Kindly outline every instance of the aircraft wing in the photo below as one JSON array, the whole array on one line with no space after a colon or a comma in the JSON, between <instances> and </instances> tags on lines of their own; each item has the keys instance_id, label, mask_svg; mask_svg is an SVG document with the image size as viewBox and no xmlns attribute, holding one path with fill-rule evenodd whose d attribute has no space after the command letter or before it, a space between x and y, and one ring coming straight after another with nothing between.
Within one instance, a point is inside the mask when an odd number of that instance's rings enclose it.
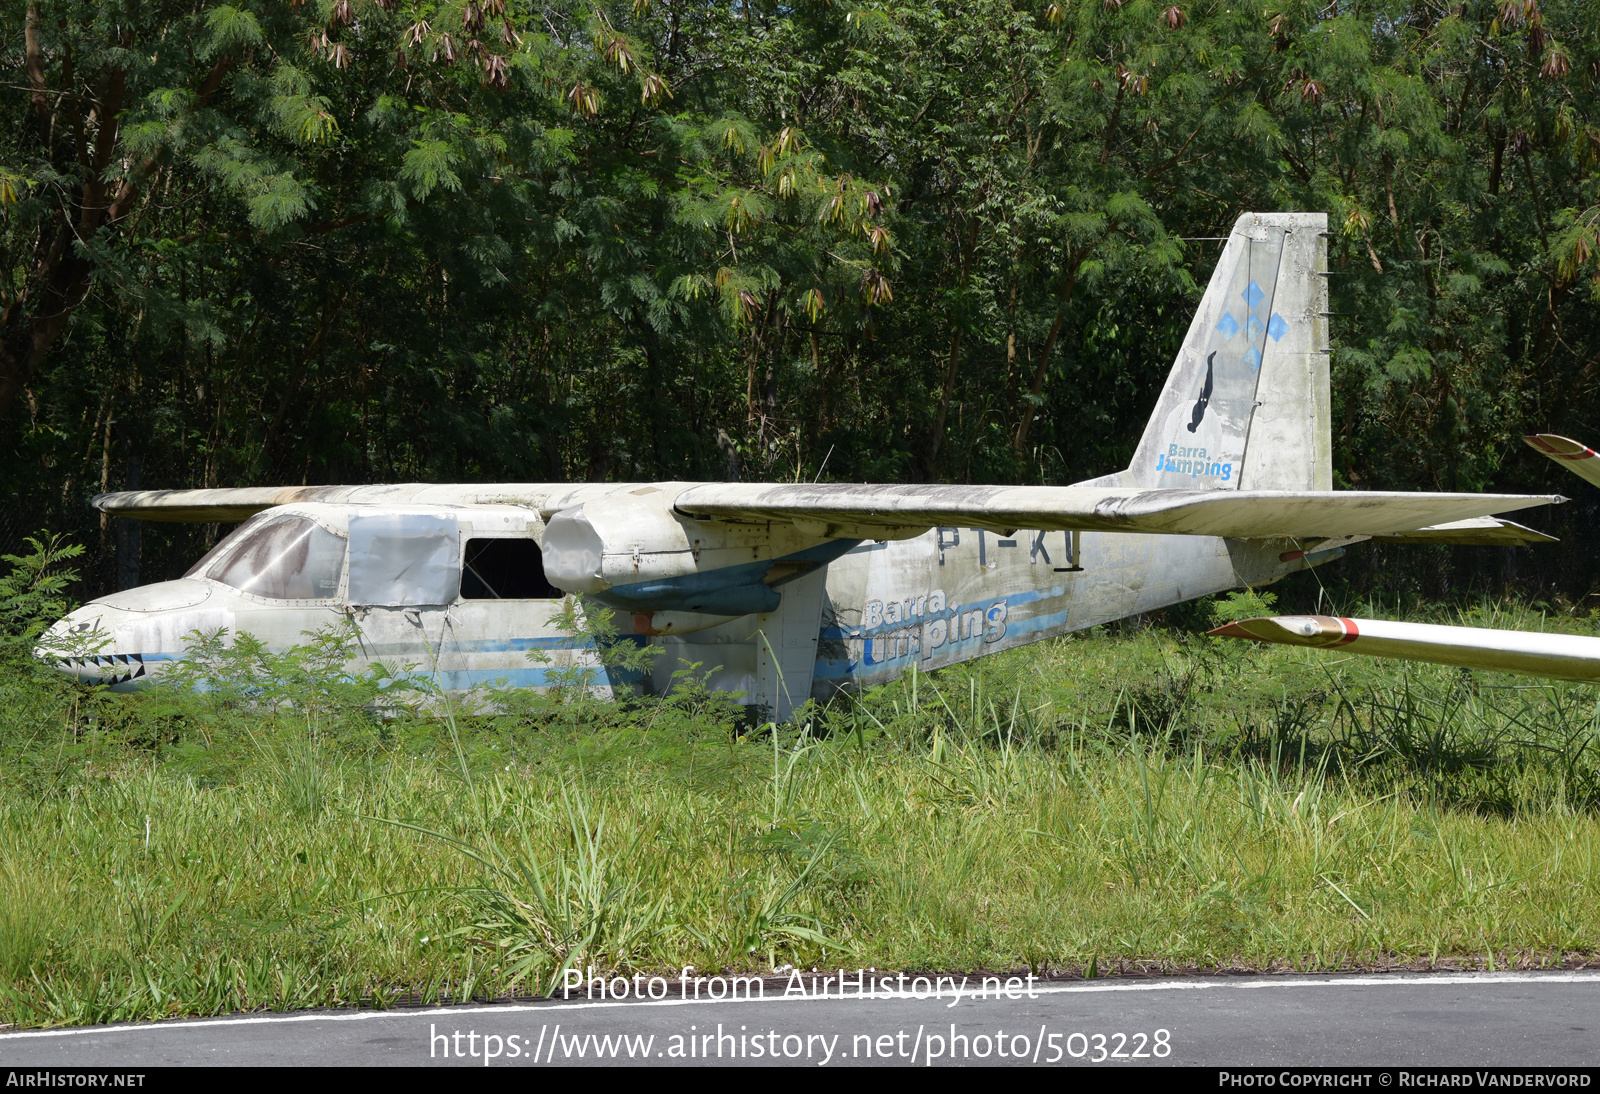
<instances>
[{"instance_id":1,"label":"aircraft wing","mask_svg":"<svg viewBox=\"0 0 1600 1094\"><path fill-rule=\"evenodd\" d=\"M1526 443L1549 458L1559 463L1592 484L1600 486L1600 455L1580 442L1557 435L1539 434L1523 437Z\"/></svg>"},{"instance_id":2,"label":"aircraft wing","mask_svg":"<svg viewBox=\"0 0 1600 1094\"><path fill-rule=\"evenodd\" d=\"M1360 654L1583 681L1600 681L1600 638L1582 636L1321 616L1285 616L1242 620L1211 630L1209 635L1312 648L1334 648Z\"/></svg>"},{"instance_id":3,"label":"aircraft wing","mask_svg":"<svg viewBox=\"0 0 1600 1094\"><path fill-rule=\"evenodd\" d=\"M1566 500L1556 496L1344 491L1235 491L1086 486L1028 487L937 485L766 484L727 483L693 486L678 495L675 506L681 513L706 519L790 521L819 535L881 538L880 533L907 534L942 525L978 526L1006 533L1018 529L1184 534L1238 538L1329 538L1406 532Z\"/></svg>"},{"instance_id":4,"label":"aircraft wing","mask_svg":"<svg viewBox=\"0 0 1600 1094\"><path fill-rule=\"evenodd\" d=\"M1313 538L1435 534L1428 541L1463 532L1451 524L1563 500L1554 496L1340 491L1236 491L1087 486L1053 487L733 483L677 485L675 509L700 520L787 521L821 537L903 538L943 524L979 527L1007 533L1019 528L1263 538ZM576 503L581 489L537 484L474 485L457 487L402 484L379 486L323 486L122 492L97 496L92 504L109 515L163 521L232 522L273 506L298 502L474 504L489 499L502 504L526 504L549 514Z\"/></svg>"},{"instance_id":5,"label":"aircraft wing","mask_svg":"<svg viewBox=\"0 0 1600 1094\"><path fill-rule=\"evenodd\" d=\"M349 502L365 504L405 504L422 486L411 484L396 486L322 486L229 488L125 491L96 495L91 502L94 508L108 515L161 522L230 523L242 521L265 509L298 502Z\"/></svg>"}]
</instances>

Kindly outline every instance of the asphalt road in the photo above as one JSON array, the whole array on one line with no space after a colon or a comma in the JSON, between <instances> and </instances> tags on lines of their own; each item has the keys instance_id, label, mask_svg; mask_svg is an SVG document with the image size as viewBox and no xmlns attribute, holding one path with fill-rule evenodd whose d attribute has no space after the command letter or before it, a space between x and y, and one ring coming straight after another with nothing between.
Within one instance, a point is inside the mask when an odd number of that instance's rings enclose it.
<instances>
[{"instance_id":1,"label":"asphalt road","mask_svg":"<svg viewBox=\"0 0 1600 1094\"><path fill-rule=\"evenodd\" d=\"M1099 1067L1174 1064L1221 1066L1582 1066L1600 1063L1600 972L1231 977L1083 982L1011 988L1016 998L973 998L974 983L959 1001L945 984L938 998L770 998L755 1001L567 1002L366 1012L299 1013L0 1034L0 1066L313 1065L453 1065L517 1067L613 1064L962 1065L1052 1064Z\"/></svg>"}]
</instances>

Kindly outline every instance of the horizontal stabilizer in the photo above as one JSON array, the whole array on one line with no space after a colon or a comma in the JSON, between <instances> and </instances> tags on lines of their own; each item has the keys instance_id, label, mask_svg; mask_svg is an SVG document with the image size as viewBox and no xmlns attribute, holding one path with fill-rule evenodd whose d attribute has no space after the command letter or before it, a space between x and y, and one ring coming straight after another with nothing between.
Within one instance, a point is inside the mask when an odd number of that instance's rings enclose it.
<instances>
[{"instance_id":1,"label":"horizontal stabilizer","mask_svg":"<svg viewBox=\"0 0 1600 1094\"><path fill-rule=\"evenodd\" d=\"M1600 681L1600 638L1592 637L1322 616L1286 616L1238 621L1212 630L1210 635L1313 648L1335 648L1353 653L1442 664L1475 669L1518 673L1581 681Z\"/></svg>"},{"instance_id":2,"label":"horizontal stabilizer","mask_svg":"<svg viewBox=\"0 0 1600 1094\"><path fill-rule=\"evenodd\" d=\"M1511 547L1558 542L1557 538L1508 520L1491 517L1480 517L1404 532L1372 536L1374 541L1395 543Z\"/></svg>"},{"instance_id":3,"label":"horizontal stabilizer","mask_svg":"<svg viewBox=\"0 0 1600 1094\"><path fill-rule=\"evenodd\" d=\"M714 519L791 521L820 535L874 536L874 530L919 529L945 525L975 526L1006 532L1016 529L1182 534L1239 538L1324 538L1398 533L1565 500L1555 496L1340 491L1228 491L1087 486L1053 487L730 483L695 486L677 496L677 509L684 514Z\"/></svg>"},{"instance_id":4,"label":"horizontal stabilizer","mask_svg":"<svg viewBox=\"0 0 1600 1094\"><path fill-rule=\"evenodd\" d=\"M1525 442L1549 458L1561 464L1591 484L1600 485L1600 455L1580 442L1562 436L1547 434L1524 436Z\"/></svg>"}]
</instances>

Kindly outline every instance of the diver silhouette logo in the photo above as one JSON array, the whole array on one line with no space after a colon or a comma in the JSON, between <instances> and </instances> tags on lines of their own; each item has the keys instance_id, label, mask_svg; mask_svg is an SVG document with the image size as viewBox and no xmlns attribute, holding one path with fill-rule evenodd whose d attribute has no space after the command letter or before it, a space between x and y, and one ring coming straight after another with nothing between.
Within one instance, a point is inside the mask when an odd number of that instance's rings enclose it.
<instances>
[{"instance_id":1,"label":"diver silhouette logo","mask_svg":"<svg viewBox=\"0 0 1600 1094\"><path fill-rule=\"evenodd\" d=\"M1194 433L1204 418L1213 389L1213 366L1215 350L1207 357L1207 372L1205 381L1200 394L1193 409L1192 419L1187 428L1189 432Z\"/></svg>"}]
</instances>

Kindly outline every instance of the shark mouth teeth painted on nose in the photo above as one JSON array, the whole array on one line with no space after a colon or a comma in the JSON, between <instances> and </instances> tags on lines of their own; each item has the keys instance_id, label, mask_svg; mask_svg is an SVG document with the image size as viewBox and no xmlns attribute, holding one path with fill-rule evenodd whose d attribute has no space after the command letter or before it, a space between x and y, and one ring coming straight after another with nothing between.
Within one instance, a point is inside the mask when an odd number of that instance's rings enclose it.
<instances>
[{"instance_id":1,"label":"shark mouth teeth painted on nose","mask_svg":"<svg viewBox=\"0 0 1600 1094\"><path fill-rule=\"evenodd\" d=\"M80 657L57 658L58 663L66 670L78 676L86 682L112 684L128 682L146 676L146 667L142 653L131 654L95 655ZM94 672L94 670L107 669L111 672Z\"/></svg>"}]
</instances>

